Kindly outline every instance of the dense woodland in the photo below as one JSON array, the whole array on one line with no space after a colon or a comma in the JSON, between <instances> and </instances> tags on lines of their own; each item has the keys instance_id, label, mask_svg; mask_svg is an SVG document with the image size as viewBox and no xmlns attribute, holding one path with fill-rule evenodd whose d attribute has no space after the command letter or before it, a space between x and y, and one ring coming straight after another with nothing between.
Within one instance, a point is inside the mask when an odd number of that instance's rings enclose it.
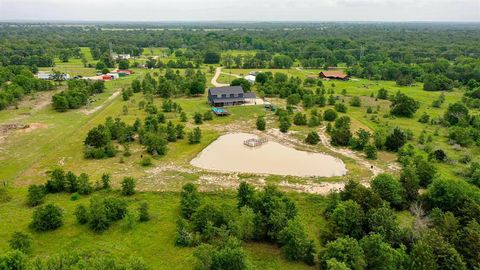
<instances>
[{"instance_id":1,"label":"dense woodland","mask_svg":"<svg viewBox=\"0 0 480 270\"><path fill-rule=\"evenodd\" d=\"M287 133L293 127L310 127L303 141L312 146L319 144L320 137L315 128L324 126L333 146L347 148L365 155L366 159L376 160L381 151L395 156L400 168L397 175L383 173L375 176L367 187L354 180L348 181L342 191L331 192L328 196L313 195L306 197L312 204L320 201L323 208L314 213L326 223L312 239L299 217L299 207L289 194L270 184L260 189L242 181L231 201L215 203L193 183L182 184L173 246L193 249L196 269L252 269L245 247L246 243L267 243L280 248L285 259L321 269L337 270L352 269L480 269L480 164L477 156L466 154L456 161L449 155L450 151L435 144L442 136L458 149L477 149L480 144L480 26L473 24L388 24L314 23L308 24L266 23L232 24L194 24L70 25L0 24L0 111L16 104L26 94L62 88L52 96L52 105L58 115L90 103L92 96L105 92L105 83L74 80L63 82L61 78L45 81L33 77L40 67L55 67L55 60L81 59L84 66L105 74L110 69L137 66L136 60L115 62L110 51L140 56L144 50L153 47L165 47L176 59L165 61L148 58L145 66L154 70L131 81L121 91L124 116L128 115L128 104L137 108L145 117L129 122L118 116L106 118L89 129L82 141L83 159L98 163L118 156L129 157L133 147L143 147L141 166L149 167L154 159L160 159L168 155L169 146L177 146L185 140L190 148L202 141L202 124L213 119L212 112L199 110L190 115L176 102L177 98L196 98L202 96L207 85L205 63L213 74L214 65L243 69L273 69L342 67L350 75L375 81L393 81L400 87L423 83L423 91L439 91L437 100L431 100L431 108L445 108L441 115L430 115L427 110L418 118L420 103L407 93L383 88L370 94L370 100L388 102L388 112L379 116L380 105L365 107L365 113L375 124L391 118L412 121L424 128L419 137L409 129L385 125L371 131L362 128L354 130L349 110L362 107L363 97L349 96L345 88L340 94L334 83L308 77L303 79L280 72L265 71L258 74L254 86L241 77L232 81L232 85L242 85L246 91L255 91L260 97L277 98L286 104L271 114L280 132ZM72 215L77 225L102 234L120 221L126 232L139 223L149 224L151 217L149 203L135 200L137 179L122 174L121 189L112 187L110 174L106 173L98 180L87 175L56 168L46 172L46 183L29 185L25 206L34 209L29 229L33 233L54 231L65 225L65 220ZM0 269L149 269L148 263L135 256L125 259L89 251L79 251L39 258L32 258L32 236L25 232L15 232L8 241L11 251L0 255ZM74 202L82 196L89 196L88 204L78 203L73 213L65 213L60 206L46 201L57 194L68 194ZM449 179L440 177L439 166L458 166L466 169ZM409 212L415 220L411 227L400 226L396 213ZM461 100L446 104L444 91L461 91ZM266 116L260 114L254 123L259 131L267 130ZM88 62L79 47L89 47L96 65ZM428 134L425 127L434 127L436 134ZM446 134L438 135L438 129L445 130ZM230 54L232 50L243 51L239 54ZM113 31L125 28L131 31Z\"/></svg>"}]
</instances>

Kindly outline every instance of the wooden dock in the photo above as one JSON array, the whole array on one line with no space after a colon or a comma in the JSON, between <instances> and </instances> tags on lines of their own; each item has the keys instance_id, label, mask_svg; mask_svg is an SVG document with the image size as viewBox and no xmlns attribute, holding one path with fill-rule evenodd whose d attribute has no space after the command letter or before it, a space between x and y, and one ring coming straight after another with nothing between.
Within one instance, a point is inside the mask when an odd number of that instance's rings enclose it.
<instances>
[{"instance_id":1,"label":"wooden dock","mask_svg":"<svg viewBox=\"0 0 480 270\"><path fill-rule=\"evenodd\" d=\"M262 145L268 142L269 141L265 138L252 138L244 141L244 145L248 146L249 147L257 147Z\"/></svg>"}]
</instances>

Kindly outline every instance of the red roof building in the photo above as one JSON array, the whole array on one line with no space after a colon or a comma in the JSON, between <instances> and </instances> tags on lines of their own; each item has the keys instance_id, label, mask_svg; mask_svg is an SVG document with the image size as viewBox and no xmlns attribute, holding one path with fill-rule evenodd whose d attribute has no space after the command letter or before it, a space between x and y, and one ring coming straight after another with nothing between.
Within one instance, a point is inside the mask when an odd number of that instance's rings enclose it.
<instances>
[{"instance_id":1,"label":"red roof building","mask_svg":"<svg viewBox=\"0 0 480 270\"><path fill-rule=\"evenodd\" d=\"M350 78L348 75L340 71L322 71L321 73L320 71L319 77L325 79L329 80L330 79L347 80L351 79Z\"/></svg>"}]
</instances>

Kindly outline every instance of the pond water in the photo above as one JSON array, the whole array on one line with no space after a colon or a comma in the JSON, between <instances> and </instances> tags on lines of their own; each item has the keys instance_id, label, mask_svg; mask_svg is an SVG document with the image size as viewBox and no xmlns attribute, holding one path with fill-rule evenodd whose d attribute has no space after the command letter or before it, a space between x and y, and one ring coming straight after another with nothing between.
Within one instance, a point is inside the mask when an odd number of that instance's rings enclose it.
<instances>
[{"instance_id":1,"label":"pond water","mask_svg":"<svg viewBox=\"0 0 480 270\"><path fill-rule=\"evenodd\" d=\"M285 175L305 177L310 176L325 177L340 176L345 175L347 171L344 162L332 156L320 153L314 153L298 150L273 141L269 141L265 144L254 148L244 145L244 141L253 138L259 138L255 135L246 133L231 133L221 136L208 146L196 157L191 162L192 165L199 168L224 172L233 172L267 174Z\"/></svg>"}]
</instances>

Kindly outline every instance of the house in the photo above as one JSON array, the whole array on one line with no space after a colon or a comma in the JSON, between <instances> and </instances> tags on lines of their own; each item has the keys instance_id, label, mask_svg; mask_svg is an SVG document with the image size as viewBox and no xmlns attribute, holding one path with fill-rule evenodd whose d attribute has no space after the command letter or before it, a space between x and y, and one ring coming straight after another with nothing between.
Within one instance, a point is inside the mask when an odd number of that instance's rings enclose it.
<instances>
[{"instance_id":1,"label":"house","mask_svg":"<svg viewBox=\"0 0 480 270\"><path fill-rule=\"evenodd\" d=\"M35 75L38 79L47 80L67 80L71 79L71 76L68 74L63 73L57 74L53 74L45 72L39 72Z\"/></svg>"},{"instance_id":2,"label":"house","mask_svg":"<svg viewBox=\"0 0 480 270\"><path fill-rule=\"evenodd\" d=\"M244 77L249 83L254 84L256 79L256 76L252 75L248 75Z\"/></svg>"},{"instance_id":3,"label":"house","mask_svg":"<svg viewBox=\"0 0 480 270\"><path fill-rule=\"evenodd\" d=\"M334 79L341 80L348 80L351 78L348 75L340 71L322 71L321 73L320 71L319 77L322 78L326 80Z\"/></svg>"},{"instance_id":4,"label":"house","mask_svg":"<svg viewBox=\"0 0 480 270\"><path fill-rule=\"evenodd\" d=\"M111 76L111 79L114 80L119 79L119 77L120 77L118 73L113 73L113 72L105 74Z\"/></svg>"},{"instance_id":5,"label":"house","mask_svg":"<svg viewBox=\"0 0 480 270\"><path fill-rule=\"evenodd\" d=\"M131 55L129 54L112 54L112 57L117 60L129 60L131 57Z\"/></svg>"},{"instance_id":6,"label":"house","mask_svg":"<svg viewBox=\"0 0 480 270\"><path fill-rule=\"evenodd\" d=\"M208 100L209 104L215 107L231 106L236 105L241 105L252 101L256 99L255 93L245 93L241 86L229 86L225 87L210 88L208 91Z\"/></svg>"}]
</instances>

